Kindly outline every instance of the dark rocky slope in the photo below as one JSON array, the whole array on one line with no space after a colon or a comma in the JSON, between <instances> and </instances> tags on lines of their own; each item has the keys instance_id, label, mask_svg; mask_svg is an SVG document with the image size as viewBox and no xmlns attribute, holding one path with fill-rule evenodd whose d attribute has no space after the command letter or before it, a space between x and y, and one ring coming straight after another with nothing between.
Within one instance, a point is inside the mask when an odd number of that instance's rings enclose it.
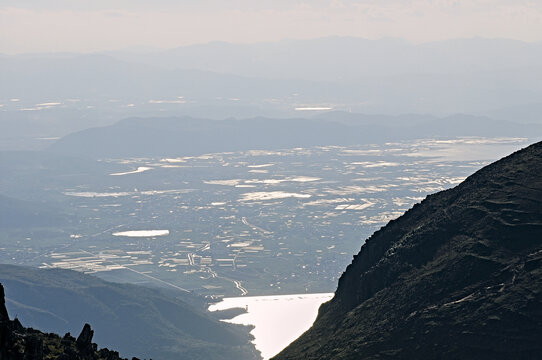
<instances>
[{"instance_id":1,"label":"dark rocky slope","mask_svg":"<svg viewBox=\"0 0 542 360\"><path fill-rule=\"evenodd\" d=\"M73 337L68 333L61 337L55 334L42 332L31 328L24 328L18 320L10 320L8 314L5 304L4 289L2 284L0 284L0 360L39 360L50 359L73 360L127 360L119 357L119 352L109 350L105 348L98 350L97 345L92 343L93 331L88 324L84 325L83 329L77 339ZM132 358L132 360L137 360L137 358Z\"/></svg>"},{"instance_id":2,"label":"dark rocky slope","mask_svg":"<svg viewBox=\"0 0 542 360\"><path fill-rule=\"evenodd\" d=\"M432 195L375 233L368 239L340 279L334 298L320 308L318 317L313 327L278 355L275 359L541 359L542 353L542 143L538 143L483 168L455 188Z\"/></svg>"}]
</instances>

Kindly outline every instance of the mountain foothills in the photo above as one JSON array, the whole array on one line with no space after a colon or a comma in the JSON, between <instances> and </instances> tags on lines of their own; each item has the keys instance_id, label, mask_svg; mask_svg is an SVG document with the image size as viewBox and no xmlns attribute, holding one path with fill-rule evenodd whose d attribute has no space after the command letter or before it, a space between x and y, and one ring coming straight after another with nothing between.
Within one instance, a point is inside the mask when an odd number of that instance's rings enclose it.
<instances>
[{"instance_id":1,"label":"mountain foothills","mask_svg":"<svg viewBox=\"0 0 542 360\"><path fill-rule=\"evenodd\" d=\"M169 117L127 118L107 127L96 127L69 134L61 138L49 147L48 151L65 155L76 155L94 158L112 158L142 156L158 156L199 155L207 153L239 151L261 149L276 149L330 145L348 146L363 143L383 143L390 141L438 137L445 133L447 137L462 136L481 136L488 137L513 136L524 137L530 134L542 133L542 124L518 124L490 119L485 117L459 114L442 118L428 115L409 115L391 116L358 114L336 111L309 118L273 119L268 118L236 119L215 120L187 117Z\"/></svg>"},{"instance_id":2,"label":"mountain foothills","mask_svg":"<svg viewBox=\"0 0 542 360\"><path fill-rule=\"evenodd\" d=\"M542 143L537 143L485 167L454 188L431 195L369 238L341 277L334 298L320 308L318 317L312 328L279 354L275 359L464 359L539 359L542 352L542 226Z\"/></svg>"},{"instance_id":3,"label":"mountain foothills","mask_svg":"<svg viewBox=\"0 0 542 360\"><path fill-rule=\"evenodd\" d=\"M116 349L123 356L136 356L140 358L165 359L243 359L248 360L261 359L251 342L250 328L237 325L226 324L205 313L207 304L204 298L183 291L152 288L107 282L92 276L69 270L53 269L40 269L9 265L0 265L0 282L5 286L7 309L25 325L45 331L61 334L78 331L87 322L96 330L95 340L99 345ZM7 341L16 348L20 342L27 353L32 349L41 349L45 360L49 354L65 351L70 355L68 348L77 351L77 346L68 335L62 339L55 335L42 334L30 329L25 330L17 320L3 323L8 332ZM118 359L118 354L111 358L104 349L95 357L79 357L83 359ZM90 344L92 336L86 335L84 344ZM49 344L56 350L48 352ZM89 329L82 331L91 334Z\"/></svg>"}]
</instances>

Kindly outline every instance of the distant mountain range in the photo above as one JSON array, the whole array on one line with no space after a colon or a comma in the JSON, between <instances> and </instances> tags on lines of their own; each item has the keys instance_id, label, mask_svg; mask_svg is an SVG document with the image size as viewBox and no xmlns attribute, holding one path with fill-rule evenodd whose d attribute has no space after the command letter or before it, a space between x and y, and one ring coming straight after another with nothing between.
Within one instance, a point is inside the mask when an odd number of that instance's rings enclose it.
<instances>
[{"instance_id":1,"label":"distant mountain range","mask_svg":"<svg viewBox=\"0 0 542 360\"><path fill-rule=\"evenodd\" d=\"M38 104L60 102L60 107L81 105L79 111L86 116L106 107L125 116L143 112L155 116L159 110L178 115L204 116L201 107L215 106L224 110L222 117L243 115L232 108L243 107L247 116L253 116L248 109L258 108L261 114L292 116L294 108L308 104L326 105L336 109L360 112L395 114L402 113L428 113L446 115L456 112L483 113L504 107L527 106L541 101L542 85L538 80L542 75L542 44L500 39L461 39L422 44L414 44L394 39L368 40L356 38L332 37L317 39L243 45L223 43L212 43L154 52L112 52L96 54L36 54L0 56L0 68L3 85L0 89L0 98L7 112L13 108L9 99L17 98L27 103L21 109L37 111ZM75 99L82 103L69 102ZM220 117L216 110L213 115Z\"/></svg>"},{"instance_id":2,"label":"distant mountain range","mask_svg":"<svg viewBox=\"0 0 542 360\"><path fill-rule=\"evenodd\" d=\"M133 118L122 120L111 126L94 128L70 134L55 142L48 150L58 153L103 158L113 158L143 156L180 156L197 155L205 153L259 149L274 149L323 145L351 145L423 138L466 136L521 136L526 137L542 133L542 124L523 125L466 115L456 115L443 118L410 115L400 116L380 116L332 112L309 119L278 119L258 118L241 120L229 119L220 121L187 117L177 118Z\"/></svg>"},{"instance_id":3,"label":"distant mountain range","mask_svg":"<svg viewBox=\"0 0 542 360\"><path fill-rule=\"evenodd\" d=\"M320 308L318 317L312 328L278 355L276 359L535 359L542 353L542 215L542 141L479 170L456 187L430 196L371 236L365 243L341 277L334 298Z\"/></svg>"},{"instance_id":4,"label":"distant mountain range","mask_svg":"<svg viewBox=\"0 0 542 360\"><path fill-rule=\"evenodd\" d=\"M432 74L443 73L467 73L501 71L520 68L539 68L542 57L542 43L530 43L507 39L466 38L416 44L401 39L387 38L374 40L352 37L340 37L336 36L306 40L285 40L277 42L265 42L250 44L235 44L219 42L179 47L171 50L138 52L120 51L106 52L106 54L123 61L136 62L172 69L195 69L251 77L269 78L300 79L316 81L346 81L364 78L420 73Z\"/></svg>"},{"instance_id":5,"label":"distant mountain range","mask_svg":"<svg viewBox=\"0 0 542 360\"><path fill-rule=\"evenodd\" d=\"M272 43L242 44L214 43L189 46L163 51L115 51L91 54L38 54L0 55L0 112L2 128L0 135L0 150L42 150L56 138L91 127L111 125L119 119L130 117L190 117L214 119L236 118L245 119L261 116L272 118L310 117L323 109L368 114L432 114L440 117L460 113L480 115L516 123L541 123L540 113L542 92L542 57L542 44L502 39L460 39L420 44L413 44L397 39L370 40L344 37L332 37L310 40L295 40Z\"/></svg>"},{"instance_id":6,"label":"distant mountain range","mask_svg":"<svg viewBox=\"0 0 542 360\"><path fill-rule=\"evenodd\" d=\"M7 301L7 309L11 315L17 317L24 326L40 329L42 331L63 334L67 332L78 333L85 323L90 323L96 332L94 338L99 345L115 349L123 356L169 360L170 359L260 359L259 354L250 342L249 328L224 323L207 314L204 299L190 293L172 292L162 289L153 289L133 285L110 283L91 276L73 271L56 269L47 270L9 265L0 265L0 283L4 284Z\"/></svg>"}]
</instances>

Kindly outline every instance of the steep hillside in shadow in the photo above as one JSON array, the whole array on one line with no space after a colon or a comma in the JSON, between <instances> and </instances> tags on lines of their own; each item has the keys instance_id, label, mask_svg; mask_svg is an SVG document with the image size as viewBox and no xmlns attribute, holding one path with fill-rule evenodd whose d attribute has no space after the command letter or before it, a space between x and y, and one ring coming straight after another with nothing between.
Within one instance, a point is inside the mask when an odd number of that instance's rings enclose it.
<instances>
[{"instance_id":1,"label":"steep hillside in shadow","mask_svg":"<svg viewBox=\"0 0 542 360\"><path fill-rule=\"evenodd\" d=\"M96 330L95 339L100 345L114 348L123 356L134 356L156 360L183 359L230 359L252 360L261 359L251 342L250 328L224 323L207 314L205 299L190 293L108 282L95 277L68 270L56 269L36 269L28 267L8 265L0 265L0 281L5 287L7 302L7 309L25 325L47 332L62 334L68 332L77 333L85 323L89 323Z\"/></svg>"},{"instance_id":2,"label":"steep hillside in shadow","mask_svg":"<svg viewBox=\"0 0 542 360\"><path fill-rule=\"evenodd\" d=\"M334 298L320 308L318 318L312 328L278 355L277 359L540 359L542 352L542 222L542 143L537 143L483 168L455 188L432 195L375 233L368 239L340 279Z\"/></svg>"},{"instance_id":3,"label":"steep hillside in shadow","mask_svg":"<svg viewBox=\"0 0 542 360\"><path fill-rule=\"evenodd\" d=\"M50 333L44 333L38 330L23 327L18 319L10 320L5 304L4 288L0 283L0 359L5 360L36 360L51 359L74 360L127 360L119 357L119 352L109 350L105 348L98 350L97 344L92 343L94 332L88 324L83 325L83 329L77 339L67 333L62 338L58 335ZM132 360L138 360L135 356Z\"/></svg>"}]
</instances>

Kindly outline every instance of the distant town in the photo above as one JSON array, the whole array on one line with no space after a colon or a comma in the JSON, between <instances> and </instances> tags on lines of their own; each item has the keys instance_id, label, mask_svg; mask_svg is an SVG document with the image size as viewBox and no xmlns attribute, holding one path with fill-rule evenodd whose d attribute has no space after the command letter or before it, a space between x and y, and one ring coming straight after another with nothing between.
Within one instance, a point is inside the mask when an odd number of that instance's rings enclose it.
<instances>
[{"instance_id":1,"label":"distant town","mask_svg":"<svg viewBox=\"0 0 542 360\"><path fill-rule=\"evenodd\" d=\"M98 162L100 173L60 166L48 172L41 181L41 191L54 203L71 210L69 214L74 220L67 226L56 229L44 228L18 229L2 233L0 261L51 268L71 269L101 277L107 280L172 287L214 297L227 296L326 292L334 291L338 278L366 237L431 193L454 186L488 162L483 153L472 153L473 149L521 144L525 139L485 139L465 138L451 141L426 140L351 147L336 146L209 154L197 157L105 159ZM463 152L470 152L466 160Z\"/></svg>"}]
</instances>

